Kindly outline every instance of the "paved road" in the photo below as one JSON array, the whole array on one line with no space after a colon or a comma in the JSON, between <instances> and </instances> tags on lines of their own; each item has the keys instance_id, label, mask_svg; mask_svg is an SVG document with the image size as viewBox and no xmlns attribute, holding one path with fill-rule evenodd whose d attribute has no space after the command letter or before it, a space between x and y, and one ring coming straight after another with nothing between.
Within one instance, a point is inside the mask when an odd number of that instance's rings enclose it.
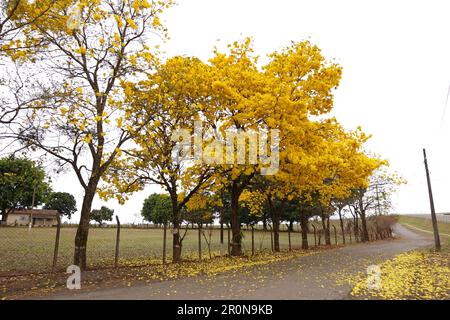
<instances>
[{"instance_id":1,"label":"paved road","mask_svg":"<svg viewBox=\"0 0 450 320\"><path fill-rule=\"evenodd\" d=\"M49 299L181 299L185 300L194 299L326 299L348 299L351 288L348 284L337 284L336 280L365 271L368 265L379 263L400 253L432 244L430 236L416 233L400 225L395 225L395 232L398 238L394 240L379 241L367 244L359 244L323 252L282 262L221 274L214 277L201 276L149 284L136 285L131 287L119 288L101 289L89 292L76 292L59 293Z\"/></svg>"}]
</instances>

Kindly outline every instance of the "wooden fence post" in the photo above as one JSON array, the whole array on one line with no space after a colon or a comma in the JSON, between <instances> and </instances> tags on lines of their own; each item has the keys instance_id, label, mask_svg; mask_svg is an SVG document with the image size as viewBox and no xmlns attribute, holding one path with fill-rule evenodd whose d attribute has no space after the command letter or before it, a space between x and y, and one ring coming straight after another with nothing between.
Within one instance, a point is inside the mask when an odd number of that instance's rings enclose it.
<instances>
[{"instance_id":1,"label":"wooden fence post","mask_svg":"<svg viewBox=\"0 0 450 320\"><path fill-rule=\"evenodd\" d=\"M60 235L61 221L59 213L58 212L56 216L57 220L57 226L55 242L53 258L52 269L52 273L54 273L56 269L57 265L58 251L59 249Z\"/></svg>"},{"instance_id":2,"label":"wooden fence post","mask_svg":"<svg viewBox=\"0 0 450 320\"><path fill-rule=\"evenodd\" d=\"M119 253L120 235L120 230L121 228L120 221L117 215L116 214L117 228L116 240L115 255L115 261L114 265L116 269L118 266Z\"/></svg>"},{"instance_id":3,"label":"wooden fence post","mask_svg":"<svg viewBox=\"0 0 450 320\"><path fill-rule=\"evenodd\" d=\"M166 252L167 236L167 221L165 224L164 222L163 239L163 264L166 264Z\"/></svg>"},{"instance_id":4,"label":"wooden fence post","mask_svg":"<svg viewBox=\"0 0 450 320\"><path fill-rule=\"evenodd\" d=\"M334 230L335 242L336 245L338 245L337 233L336 226L334 225L332 225Z\"/></svg>"},{"instance_id":5,"label":"wooden fence post","mask_svg":"<svg viewBox=\"0 0 450 320\"><path fill-rule=\"evenodd\" d=\"M291 245L291 232L289 226L288 227L288 237L289 251L290 251L292 250Z\"/></svg>"},{"instance_id":6,"label":"wooden fence post","mask_svg":"<svg viewBox=\"0 0 450 320\"><path fill-rule=\"evenodd\" d=\"M201 227L199 224L198 229L198 249L199 259L201 262L202 258L202 254L201 237Z\"/></svg>"},{"instance_id":7,"label":"wooden fence post","mask_svg":"<svg viewBox=\"0 0 450 320\"><path fill-rule=\"evenodd\" d=\"M270 232L271 248L272 253L274 250L273 234L272 230L273 231L272 227L270 227Z\"/></svg>"},{"instance_id":8,"label":"wooden fence post","mask_svg":"<svg viewBox=\"0 0 450 320\"><path fill-rule=\"evenodd\" d=\"M228 226L227 231L227 236L228 240L227 238L228 246L228 253L229 257L231 255L231 251L230 238L230 229Z\"/></svg>"},{"instance_id":9,"label":"wooden fence post","mask_svg":"<svg viewBox=\"0 0 450 320\"><path fill-rule=\"evenodd\" d=\"M255 253L254 242L254 227L252 224L251 234L252 240L251 238L252 242L252 255L253 257Z\"/></svg>"}]
</instances>

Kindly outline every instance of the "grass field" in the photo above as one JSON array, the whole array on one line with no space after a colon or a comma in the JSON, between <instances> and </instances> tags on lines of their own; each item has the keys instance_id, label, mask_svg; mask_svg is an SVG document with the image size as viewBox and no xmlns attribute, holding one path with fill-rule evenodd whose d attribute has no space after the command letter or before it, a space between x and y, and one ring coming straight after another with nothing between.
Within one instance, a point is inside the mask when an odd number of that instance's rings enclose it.
<instances>
[{"instance_id":1,"label":"grass field","mask_svg":"<svg viewBox=\"0 0 450 320\"><path fill-rule=\"evenodd\" d=\"M432 236L433 229L431 219L427 219L422 217L418 217L406 216L398 215L398 222L415 231L420 231L417 229L428 231L427 233ZM438 229L440 236L440 240L443 252L450 252L450 223L445 222L441 221L438 221Z\"/></svg>"},{"instance_id":2,"label":"grass field","mask_svg":"<svg viewBox=\"0 0 450 320\"><path fill-rule=\"evenodd\" d=\"M418 217L406 216L398 215L398 222L403 224L407 226L411 226L417 228L431 232L433 231L431 219L427 219L422 217ZM441 237L445 242L449 243L450 239L449 234L450 236L450 223L443 222L438 220L438 229Z\"/></svg>"},{"instance_id":3,"label":"grass field","mask_svg":"<svg viewBox=\"0 0 450 320\"><path fill-rule=\"evenodd\" d=\"M30 231L26 228L21 227L0 228L0 276L20 273L37 272L47 272L51 270L56 232L56 228L34 228ZM142 229L122 228L120 239L120 265L139 265L151 263L160 263L162 259L163 233L162 229ZM116 228L91 228L87 247L88 263L90 267L113 266L116 236ZM61 234L58 258L58 269L63 270L72 263L76 228L61 228ZM183 242L183 258L198 259L198 230L189 230ZM227 254L227 231L224 232L224 247L220 246L220 231L216 229L212 231L211 244L211 251L214 255ZM257 230L255 234L255 251L271 250L271 233ZM244 231L243 248L245 252L251 253L251 231ZM299 248L301 244L301 233L291 233L291 240L292 248ZM280 243L281 249L288 249L288 232L280 232ZM171 235L168 230L167 239L167 256L169 260L172 253ZM205 259L209 258L207 244L202 236L202 257ZM310 245L314 245L314 237L312 234L308 236ZM332 229L332 243L334 243L334 234ZM337 240L341 243L341 236Z\"/></svg>"}]
</instances>

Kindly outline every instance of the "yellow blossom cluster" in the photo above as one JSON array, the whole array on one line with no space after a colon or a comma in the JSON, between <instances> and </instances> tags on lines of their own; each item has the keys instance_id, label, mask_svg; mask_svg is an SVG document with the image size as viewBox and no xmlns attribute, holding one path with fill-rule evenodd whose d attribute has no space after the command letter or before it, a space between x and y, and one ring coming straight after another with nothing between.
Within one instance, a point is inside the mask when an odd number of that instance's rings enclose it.
<instances>
[{"instance_id":1,"label":"yellow blossom cluster","mask_svg":"<svg viewBox=\"0 0 450 320\"><path fill-rule=\"evenodd\" d=\"M392 259L387 261L381 265L381 281L379 289L368 289L367 284L367 279L362 279L356 284L351 292L352 296L359 297L389 299L449 299L450 295L450 252L412 251L401 254Z\"/></svg>"}]
</instances>

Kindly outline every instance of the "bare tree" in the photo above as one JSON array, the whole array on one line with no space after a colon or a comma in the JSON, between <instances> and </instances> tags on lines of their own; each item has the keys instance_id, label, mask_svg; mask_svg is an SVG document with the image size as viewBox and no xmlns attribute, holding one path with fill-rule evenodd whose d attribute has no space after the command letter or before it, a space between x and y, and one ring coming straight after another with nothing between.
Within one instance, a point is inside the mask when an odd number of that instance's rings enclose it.
<instances>
[{"instance_id":1,"label":"bare tree","mask_svg":"<svg viewBox=\"0 0 450 320\"><path fill-rule=\"evenodd\" d=\"M381 215L386 214L392 209L392 196L396 191L399 184L406 183L401 177L396 174L392 174L388 173L386 168L382 167L375 172L370 178L367 188L361 188L354 190L352 195L348 200L350 210L354 218L355 234L358 227L358 215L361 220L361 230L362 228L361 240L365 242L369 240L369 236L367 224L367 217L370 215Z\"/></svg>"}]
</instances>

